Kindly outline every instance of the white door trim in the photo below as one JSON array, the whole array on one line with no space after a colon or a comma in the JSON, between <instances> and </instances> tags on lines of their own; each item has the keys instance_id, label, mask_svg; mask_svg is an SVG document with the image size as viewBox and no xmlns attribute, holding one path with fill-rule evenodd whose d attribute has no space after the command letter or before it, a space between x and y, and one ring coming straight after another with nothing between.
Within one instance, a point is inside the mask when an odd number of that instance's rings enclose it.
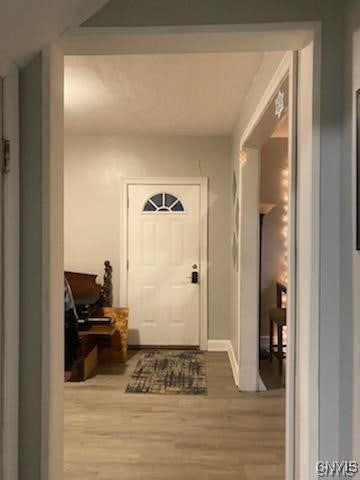
<instances>
[{"instance_id":1,"label":"white door trim","mask_svg":"<svg viewBox=\"0 0 360 480\"><path fill-rule=\"evenodd\" d=\"M247 154L246 172L242 171L244 166L240 166L239 179L239 243L238 247L239 269L239 287L237 292L238 300L237 320L238 324L238 349L239 353L238 364L238 386L241 391L258 391L259 384L258 341L258 324L259 260L259 223L258 219L260 158L259 149L241 148Z\"/></svg>"},{"instance_id":2,"label":"white door trim","mask_svg":"<svg viewBox=\"0 0 360 480\"><path fill-rule=\"evenodd\" d=\"M240 141L240 150L246 153L248 158L247 162L257 162L261 154L261 144L253 144L250 139L260 124L273 98L285 79L289 74L289 111L291 115L289 119L289 157L288 167L289 171L288 248L288 284L287 335L286 400L286 479L295 479L295 447L296 427L295 423L296 393L296 373L295 369L296 349L296 245L296 204L295 200L296 190L296 160L295 139L293 139L292 130L297 127L294 121L294 113L296 116L296 106L293 102L293 98L296 94L296 52L287 52L271 80L245 130ZM246 356L239 354L239 384L241 389L242 385L246 387L256 386L258 390L260 386L258 356L251 365L246 361ZM239 349L241 353L241 345L246 345L257 352L259 334L257 324L255 330L252 322L246 320L239 315ZM251 311L256 310L258 318L258 298L256 293L251 300L254 305ZM254 251L256 255L256 268L255 275L258 275L259 255L258 245ZM240 168L240 179L242 176L243 164ZM259 291L258 280L256 291ZM240 303L243 296L240 292ZM295 166L291 161L295 159ZM257 182L261 181L257 175ZM243 204L242 198L239 204ZM243 339L245 333L247 339ZM252 323L248 327L247 323ZM247 147L248 143L251 148Z\"/></svg>"},{"instance_id":3,"label":"white door trim","mask_svg":"<svg viewBox=\"0 0 360 480\"><path fill-rule=\"evenodd\" d=\"M120 193L120 209L121 213L120 222L120 304L127 306L128 298L128 271L127 267L128 253L128 189L129 185L198 185L200 188L200 279L199 287L200 291L200 347L203 351L208 349L208 178L202 177L138 177L136 178L126 178L122 179Z\"/></svg>"},{"instance_id":4,"label":"white door trim","mask_svg":"<svg viewBox=\"0 0 360 480\"><path fill-rule=\"evenodd\" d=\"M286 77L293 70L295 52L287 52L268 85L250 120L241 137L240 142L239 151L247 154L248 162L256 162L260 154L260 146L250 141L252 136L260 124L265 113L271 101L282 83ZM259 387L258 365L257 355L253 362L241 360L241 353L239 356L239 381L240 389L252 391ZM240 339L246 334L247 340L242 339L242 342L249 346L249 356L251 351L257 351L258 337L258 329L251 325L248 330L246 324L240 328L241 322L240 307L238 312L238 339L239 351L241 351ZM295 257L295 245L289 241L289 249L288 253L289 263L289 267L288 278L291 279L293 274L293 266L290 259ZM293 377L292 359L289 357L287 372L292 372L288 377L287 390L289 391L294 389L295 381ZM258 304L257 293L254 293L254 297L250 301L255 304L253 312L258 309ZM259 265L259 248L254 244L256 249L256 257L254 264ZM254 279L252 292L258 292L258 281ZM290 105L290 98L293 91L293 87L289 85L289 107ZM242 211L243 203L241 192L240 193L240 212ZM290 223L292 218L289 211L289 233L291 230ZM241 258L241 242L239 242L239 258ZM289 131L292 124L294 119L289 119ZM240 182L242 177L242 166L240 166ZM240 286L241 284L241 270L240 272ZM296 225L292 225L293 230ZM240 299L238 304L241 305ZM289 164L289 171L291 167ZM258 313L254 316L257 317Z\"/></svg>"},{"instance_id":5,"label":"white door trim","mask_svg":"<svg viewBox=\"0 0 360 480\"><path fill-rule=\"evenodd\" d=\"M286 376L287 389L286 394L286 480L296 479L299 457L298 453L301 448L303 457L307 459L309 469L314 465L318 456L319 418L319 387L318 383L319 361L318 355L319 337L319 319L318 300L320 295L319 250L319 222L312 222L311 243L308 248L314 259L308 281L312 286L311 311L311 328L304 322L296 323L299 298L298 291L298 278L296 268L298 251L297 244L298 235L297 230L296 205L297 187L297 160L294 165L290 159L297 159L297 142L290 133L295 131L298 135L296 104L298 83L297 76L297 52L288 52L279 66L261 100L249 122L240 141L240 151L247 151L247 143L259 124L274 95L284 79L290 72L289 93L289 111L293 112L289 119L289 191L288 250L288 352ZM309 375L307 400L312 408L310 417L305 419L307 425L311 425L312 438L304 438L298 433L299 421L299 371L296 367L300 352L297 352L298 338L298 331L302 336L307 352L302 363L302 368L308 368ZM312 193L312 215L315 220L319 218L319 201L318 194L320 187L320 172L319 168L320 154L317 145L319 141L319 132L314 129L313 134L312 177L307 180L311 183ZM241 366L241 356L239 356L239 384L254 384L258 372L253 368L249 371ZM249 331L250 338L246 340L256 348L258 339L253 334L253 330ZM315 116L319 107L319 98L314 98L312 107ZM250 141L251 145L250 153L260 152L260 145L253 145ZM316 49L314 53L314 65L319 62L320 50ZM243 336L245 328L240 329L241 318L239 314L239 335L238 340L240 349L240 331ZM314 86L319 81L314 68ZM314 32L314 39L318 42L318 32ZM307 208L299 202L298 207ZM249 372L249 379L243 377Z\"/></svg>"},{"instance_id":6,"label":"white door trim","mask_svg":"<svg viewBox=\"0 0 360 480\"><path fill-rule=\"evenodd\" d=\"M283 22L278 24L266 24L217 26L219 35L204 34L202 26L194 26L194 35L186 33L186 27L176 27L178 34L175 39L171 34L153 35L151 42L148 35L136 35L137 28L129 28L129 35L114 34L111 28L104 29L103 33L110 33L101 39L94 34L87 36L90 32L83 32L84 36L80 38L70 37L58 39L57 45L61 50L54 49L54 44L48 47L51 63L60 67L64 54L76 55L101 53L105 54L118 53L145 53L173 52L216 51L240 51L245 44L240 40L246 38L249 46L253 46L254 33L262 32L261 39L257 43L258 50L264 51L302 48L307 43L305 39L313 36L316 49L314 86L317 93L316 98L317 108L320 104L321 40L319 22L298 23ZM63 405L63 378L57 373L63 368L61 348L61 333L57 338L54 333L61 325L62 314L60 308L52 308L51 315L46 318L51 327L46 329L43 340L51 345L42 356L43 370L52 374L55 366L56 375L50 379L48 375L41 379L41 389L44 393L43 406L49 413L48 421L44 416L42 424L51 434L51 438L46 434L42 435L41 445L34 445L34 452L39 455L44 451L42 479L63 480L63 465L62 461L63 439L62 421ZM44 142L50 149L50 154L45 156L42 152L44 168L48 169L50 164L57 164L60 158L57 153L63 145L62 128L63 117L56 109L53 114L56 125L44 131ZM58 202L53 201L50 206L50 211L55 211L55 217L49 226L45 219L44 228L51 231L53 241L49 252L48 246L43 246L43 262L50 262L51 258L62 258L63 225L58 218L57 209ZM315 116L314 137L314 154L316 178L312 179L316 208L319 194L318 174L320 155L320 120L318 110ZM63 74L55 73L44 78L43 86L44 96L44 109L48 109L53 103L57 103L56 94L48 95L49 86L59 88L58 81L63 82ZM53 281L50 286L51 299L45 291L40 299L47 307L57 305L56 300L59 290ZM55 168L50 171L50 177L55 186L60 188L58 193L62 202L62 180ZM60 284L63 280L63 269L54 263L49 276ZM318 405L314 405L315 417L303 421L310 429L318 419ZM319 257L319 248L311 244L310 248L315 262ZM315 358L319 353L319 345L314 341L312 354ZM313 445L313 440L306 435L303 440L308 443L308 449ZM317 456L319 449L313 449L311 460ZM294 30L301 30L301 38L294 34ZM47 463L51 463L51 471L48 475ZM314 463L308 462L308 469L313 468ZM324 138L324 145L328 146L328 140ZM309 474L306 479L314 477ZM315 376L317 371L310 372ZM195 32L203 32L200 36ZM49 278L42 275L43 280ZM154 33L159 29L155 26Z\"/></svg>"}]
</instances>

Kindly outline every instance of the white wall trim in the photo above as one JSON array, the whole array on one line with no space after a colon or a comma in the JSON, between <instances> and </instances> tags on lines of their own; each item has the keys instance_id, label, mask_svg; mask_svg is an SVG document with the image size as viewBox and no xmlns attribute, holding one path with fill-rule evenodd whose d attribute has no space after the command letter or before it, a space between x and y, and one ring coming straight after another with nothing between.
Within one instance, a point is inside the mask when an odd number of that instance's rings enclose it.
<instances>
[{"instance_id":1,"label":"white wall trim","mask_svg":"<svg viewBox=\"0 0 360 480\"><path fill-rule=\"evenodd\" d=\"M115 36L132 35L155 35L164 34L168 35L175 34L196 34L200 33L213 34L250 33L252 34L268 32L272 35L276 30L277 33L299 33L306 43L310 42L308 33L317 28L320 22L314 21L312 22L278 22L258 24L259 23L249 24L227 24L205 25L170 25L148 26L74 26L70 26L62 33L63 37ZM88 0L93 3L106 3L106 0ZM266 38L261 38L262 43L266 42ZM298 47L305 46L302 42ZM261 49L264 50L264 44Z\"/></svg>"},{"instance_id":2,"label":"white wall trim","mask_svg":"<svg viewBox=\"0 0 360 480\"><path fill-rule=\"evenodd\" d=\"M264 383L262 379L260 373L258 376L258 391L260 392L267 391L267 388Z\"/></svg>"},{"instance_id":3,"label":"white wall trim","mask_svg":"<svg viewBox=\"0 0 360 480\"><path fill-rule=\"evenodd\" d=\"M237 362L232 343L229 340L229 345L227 350L234 378L235 383L238 388L239 386L239 366Z\"/></svg>"},{"instance_id":4,"label":"white wall trim","mask_svg":"<svg viewBox=\"0 0 360 480\"><path fill-rule=\"evenodd\" d=\"M126 178L122 179L120 191L121 198L120 207L120 233L120 305L128 306L128 271L127 267L128 251L128 186L133 185L198 185L200 188L200 278L199 286L200 292L200 348L207 351L208 345L208 178L202 177L139 177L135 178Z\"/></svg>"},{"instance_id":5,"label":"white wall trim","mask_svg":"<svg viewBox=\"0 0 360 480\"><path fill-rule=\"evenodd\" d=\"M229 347L229 344L230 340L221 340L209 339L208 342L208 351L211 352L227 352Z\"/></svg>"},{"instance_id":6,"label":"white wall trim","mask_svg":"<svg viewBox=\"0 0 360 480\"><path fill-rule=\"evenodd\" d=\"M41 382L42 386L41 397L42 401L41 416L41 480L62 478L63 466L63 442L59 442L59 435L63 436L64 426L63 404L64 380L64 303L63 290L64 286L63 235L64 228L63 217L63 200L64 134L63 130L64 108L63 94L64 58L60 49L54 44L42 50L43 102L42 122L43 126L43 162L42 188L43 192L42 213L42 247L43 251L42 278L45 286L42 301L42 361ZM61 142L55 140L61 137Z\"/></svg>"},{"instance_id":7,"label":"white wall trim","mask_svg":"<svg viewBox=\"0 0 360 480\"><path fill-rule=\"evenodd\" d=\"M148 53L170 53L223 52L236 51L240 52L259 51L281 51L285 49L294 50L301 48L308 43L310 32L314 30L319 22L285 22L283 23L249 24L201 25L126 27L71 27L65 30L59 42L65 54L125 54Z\"/></svg>"},{"instance_id":8,"label":"white wall trim","mask_svg":"<svg viewBox=\"0 0 360 480\"><path fill-rule=\"evenodd\" d=\"M258 326L259 310L258 294L259 290L259 201L260 189L260 150L246 148L247 162L241 166L239 178L240 227L239 236L239 273L240 285L237 293L239 308L238 312L239 352L239 387L241 391L257 391L258 387L259 358L258 353L258 340L259 330Z\"/></svg>"},{"instance_id":9,"label":"white wall trim","mask_svg":"<svg viewBox=\"0 0 360 480\"><path fill-rule=\"evenodd\" d=\"M238 365L231 341L229 340L218 340L208 339L208 352L227 352L229 359L234 379L235 384L238 388L239 369Z\"/></svg>"}]
</instances>

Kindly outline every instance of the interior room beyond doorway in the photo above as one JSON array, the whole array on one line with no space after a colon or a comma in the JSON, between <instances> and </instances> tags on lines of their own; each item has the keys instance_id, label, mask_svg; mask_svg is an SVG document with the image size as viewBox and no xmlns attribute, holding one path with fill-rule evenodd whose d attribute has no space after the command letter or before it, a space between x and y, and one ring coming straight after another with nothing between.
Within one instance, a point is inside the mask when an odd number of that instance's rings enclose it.
<instances>
[{"instance_id":1,"label":"interior room beyond doorway","mask_svg":"<svg viewBox=\"0 0 360 480\"><path fill-rule=\"evenodd\" d=\"M263 382L268 389L285 387L286 369L286 301L288 266L287 258L288 252L288 204L289 188L288 143L288 117L286 116L279 124L274 132L261 149L260 168L260 208L264 208L260 215L260 242L261 246L260 273L260 312L259 331L260 341L260 374Z\"/></svg>"},{"instance_id":2,"label":"interior room beyond doorway","mask_svg":"<svg viewBox=\"0 0 360 480\"><path fill-rule=\"evenodd\" d=\"M234 171L238 172L239 164L234 146L261 92L256 82L269 82L284 58L284 53L242 52L238 53L169 55L65 57L65 269L73 273L97 275L100 284L105 260L109 260L112 267L112 301L115 308L129 308L129 346L151 347L164 343L170 332L156 333L151 315L170 307L170 312L181 297L167 298L156 308L151 304L157 296L154 287L144 303L140 291L129 294L129 288L124 289L123 275L130 271L129 280L138 257L144 256L144 268L147 275L155 257L170 248L174 239L166 241L166 228L161 235L162 241L160 250L147 246L154 244L152 215L171 206L166 203L170 197L181 206L180 210L164 214L177 215L176 226L188 214L189 200L181 187L185 180L207 177L209 184L207 219L209 227L207 263L208 267L209 297L206 301L208 316L208 334L206 341L210 347L219 339L226 339L231 345L236 316L232 309L233 279L240 266L234 261L231 241L233 232L232 213L235 199L241 197L240 183L233 189ZM65 386L65 475L83 474L86 463L88 475L93 475L100 467L93 460L92 444L97 444L98 435L110 425L124 425L124 415L132 416L124 389L136 364L131 349L129 362L109 363L100 354L91 374L80 383L71 382ZM177 412L184 402L196 412L204 408L211 412L228 397L238 404L240 419L242 407L246 418L250 421L244 397L239 393L234 381L235 371L226 353L211 353L205 355L208 366L209 396L196 398L159 398L159 404L170 412ZM281 391L274 396L271 392L255 398L261 411L269 403L276 413L267 426L274 431L275 448L265 442L263 454L270 448L273 479L284 477L285 463L284 443L285 439L284 396ZM201 424L195 418L191 426L198 432L181 447L177 427L169 425L166 432L159 430L159 447L166 436L165 458L172 457L172 447L187 452L194 442L198 444L202 441ZM102 472L114 473L113 468L123 469L130 477L135 473L125 446L123 432L108 437L110 450L115 447L119 461L101 464ZM74 440L79 431L71 426L84 405L102 419L99 425L88 413L84 419L89 426L88 446L74 456ZM124 266L122 255L124 230L132 245L142 236L131 233L132 220L123 221L127 208L139 229L145 221L144 235L136 257L128 256ZM131 452L142 458L155 458L151 467L154 478L176 478L176 470L171 470L147 448L136 445ZM246 478L252 470L243 456L229 467L225 478L236 479L240 473ZM210 478L214 463L204 457L199 468L199 478ZM183 340L179 329L176 347L199 347L199 335L192 336L190 340ZM122 185L131 183L131 178L137 179L136 195L123 196ZM142 414L145 425L158 416L151 408ZM129 400L134 407L141 409L146 396ZM118 398L123 409L113 414L114 396ZM194 260L190 266L196 270L200 267L200 279L203 271L201 264ZM258 467L258 477L268 475L268 469ZM262 434L254 419L254 438ZM138 468L149 469L148 463L137 460ZM214 437L199 453L201 457L214 441ZM166 188L161 184L161 177L171 178L172 184L164 180ZM191 284L187 278L190 272L184 272L184 283ZM226 456L225 451L219 452L219 459ZM150 185L154 176L160 180ZM151 435L142 428L141 435ZM200 198L196 188L192 194ZM186 311L182 305L176 311ZM141 181L149 184L141 187Z\"/></svg>"}]
</instances>

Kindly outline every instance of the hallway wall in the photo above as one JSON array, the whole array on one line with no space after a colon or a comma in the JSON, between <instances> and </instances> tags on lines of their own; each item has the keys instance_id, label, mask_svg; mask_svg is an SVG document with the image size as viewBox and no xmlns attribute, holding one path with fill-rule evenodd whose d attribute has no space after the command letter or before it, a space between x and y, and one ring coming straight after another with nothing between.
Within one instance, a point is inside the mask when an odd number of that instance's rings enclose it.
<instances>
[{"instance_id":1,"label":"hallway wall","mask_svg":"<svg viewBox=\"0 0 360 480\"><path fill-rule=\"evenodd\" d=\"M114 269L114 303L119 304L120 234L120 186L122 177L188 177L205 176L209 178L209 339L228 339L230 334L229 291L230 243L230 214L231 141L229 137L194 137L129 136L66 136L65 141L65 269L71 270L97 273L102 281L104 259L110 260Z\"/></svg>"}]
</instances>

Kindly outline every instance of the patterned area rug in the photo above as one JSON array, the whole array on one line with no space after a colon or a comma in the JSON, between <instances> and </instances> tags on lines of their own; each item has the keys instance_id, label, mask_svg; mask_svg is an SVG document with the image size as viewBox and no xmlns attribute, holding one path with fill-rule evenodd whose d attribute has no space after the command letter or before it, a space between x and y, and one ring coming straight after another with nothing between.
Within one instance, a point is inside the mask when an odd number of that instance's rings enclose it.
<instances>
[{"instance_id":1,"label":"patterned area rug","mask_svg":"<svg viewBox=\"0 0 360 480\"><path fill-rule=\"evenodd\" d=\"M130 393L182 394L207 394L206 371L205 357L203 352L196 351L156 350L142 351L139 360L125 392Z\"/></svg>"}]
</instances>

